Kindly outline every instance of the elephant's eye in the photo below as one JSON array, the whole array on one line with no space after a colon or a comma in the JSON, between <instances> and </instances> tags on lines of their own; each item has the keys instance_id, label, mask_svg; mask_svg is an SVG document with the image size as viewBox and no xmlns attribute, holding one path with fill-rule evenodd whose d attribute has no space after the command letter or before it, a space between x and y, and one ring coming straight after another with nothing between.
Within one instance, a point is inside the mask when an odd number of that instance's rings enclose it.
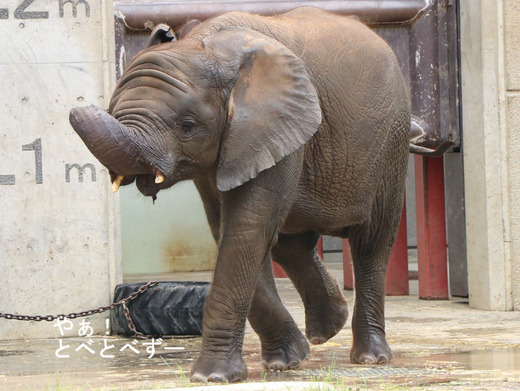
<instances>
[{"instance_id":1,"label":"elephant's eye","mask_svg":"<svg viewBox=\"0 0 520 391\"><path fill-rule=\"evenodd\" d=\"M196 125L196 123L194 120L190 119L184 119L180 124L180 128L183 133L187 135L190 135L193 131Z\"/></svg>"}]
</instances>

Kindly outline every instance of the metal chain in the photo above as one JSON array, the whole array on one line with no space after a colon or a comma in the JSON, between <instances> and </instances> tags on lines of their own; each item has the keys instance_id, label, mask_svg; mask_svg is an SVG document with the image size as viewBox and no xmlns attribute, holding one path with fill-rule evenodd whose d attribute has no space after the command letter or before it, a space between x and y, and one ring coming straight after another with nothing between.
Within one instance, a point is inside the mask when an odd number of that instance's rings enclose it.
<instances>
[{"instance_id":1,"label":"metal chain","mask_svg":"<svg viewBox=\"0 0 520 391\"><path fill-rule=\"evenodd\" d=\"M145 284L127 297L122 299L117 302L107 306L103 306L95 309L79 312L75 312L67 314L51 315L42 316L38 315L33 316L27 315L19 315L4 313L0 313L0 318L4 318L10 320L35 321L42 321L44 320L50 322L58 319L63 321L65 318L72 319L88 316L112 310L120 306L123 306L123 311L129 327L136 337L141 339L146 338L143 334L136 330L135 326L130 316L130 313L128 309L127 304L145 292L149 288L158 284L156 281L152 281Z\"/></svg>"},{"instance_id":2,"label":"metal chain","mask_svg":"<svg viewBox=\"0 0 520 391\"><path fill-rule=\"evenodd\" d=\"M136 330L136 328L131 318L130 312L125 302L123 302L122 305L124 314L129 328L133 333L136 338L141 339L145 339L148 337Z\"/></svg>"}]
</instances>

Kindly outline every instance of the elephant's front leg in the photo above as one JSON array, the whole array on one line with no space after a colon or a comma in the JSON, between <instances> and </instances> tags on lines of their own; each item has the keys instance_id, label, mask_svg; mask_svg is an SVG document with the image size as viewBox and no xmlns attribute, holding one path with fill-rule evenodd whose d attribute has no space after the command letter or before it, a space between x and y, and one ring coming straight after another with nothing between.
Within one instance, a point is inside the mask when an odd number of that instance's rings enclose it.
<instances>
[{"instance_id":1,"label":"elephant's front leg","mask_svg":"<svg viewBox=\"0 0 520 391\"><path fill-rule=\"evenodd\" d=\"M203 333L201 354L191 369L191 381L233 382L243 380L247 377L247 368L242 359L242 348L245 324L262 265L275 241L281 218L285 216L290 204L291 195L296 187L297 178L293 178L295 170L288 170L287 164L281 163L263 172L255 179L223 194L222 203L219 253L212 286L205 303L203 322Z\"/></svg>"},{"instance_id":2,"label":"elephant's front leg","mask_svg":"<svg viewBox=\"0 0 520 391\"><path fill-rule=\"evenodd\" d=\"M234 382L243 380L247 378L247 368L242 358L242 348L246 316L248 312L251 298L251 293L256 283L256 277L258 252L266 250L249 244L242 243L237 237L224 239L221 244L213 281L210 291L205 302L203 318L203 331L201 352L191 371L191 380L197 382ZM237 247L237 251L233 251L233 247ZM235 242L234 246L228 241ZM249 259L244 258L245 253ZM244 254L238 254L241 250Z\"/></svg>"}]
</instances>

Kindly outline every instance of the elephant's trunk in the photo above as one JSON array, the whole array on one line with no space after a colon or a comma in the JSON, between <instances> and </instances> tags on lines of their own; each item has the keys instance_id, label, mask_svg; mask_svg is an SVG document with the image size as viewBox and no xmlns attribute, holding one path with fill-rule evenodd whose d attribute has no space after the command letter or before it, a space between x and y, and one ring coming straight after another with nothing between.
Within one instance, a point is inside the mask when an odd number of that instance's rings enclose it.
<instances>
[{"instance_id":1,"label":"elephant's trunk","mask_svg":"<svg viewBox=\"0 0 520 391\"><path fill-rule=\"evenodd\" d=\"M144 159L143 152L134 138L131 129L121 123L105 111L95 106L73 108L70 113L69 120L76 133L80 136L88 148L100 162L116 174L124 176L143 174L152 174L154 170L152 166Z\"/></svg>"}]
</instances>

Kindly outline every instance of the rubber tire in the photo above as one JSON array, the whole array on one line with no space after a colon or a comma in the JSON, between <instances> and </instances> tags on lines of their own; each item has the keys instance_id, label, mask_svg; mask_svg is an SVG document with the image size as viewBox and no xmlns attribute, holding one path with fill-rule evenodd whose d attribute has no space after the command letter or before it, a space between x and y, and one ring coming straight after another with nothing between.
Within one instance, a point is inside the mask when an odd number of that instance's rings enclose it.
<instances>
[{"instance_id":1,"label":"rubber tire","mask_svg":"<svg viewBox=\"0 0 520 391\"><path fill-rule=\"evenodd\" d=\"M160 282L127 304L133 322L137 330L145 335L155 336L174 335L202 335L202 321L204 301L209 290L209 282ZM113 333L126 336L133 336L121 305L111 311L111 324ZM117 284L114 293L114 302L121 300L139 289L145 283Z\"/></svg>"}]
</instances>

